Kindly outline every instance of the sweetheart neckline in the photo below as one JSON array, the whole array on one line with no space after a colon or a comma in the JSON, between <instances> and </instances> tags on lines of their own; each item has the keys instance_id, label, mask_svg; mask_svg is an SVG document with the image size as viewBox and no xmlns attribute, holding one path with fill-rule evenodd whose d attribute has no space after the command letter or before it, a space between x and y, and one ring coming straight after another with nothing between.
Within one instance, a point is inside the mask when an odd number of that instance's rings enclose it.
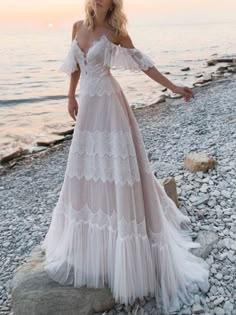
<instances>
[{"instance_id":1,"label":"sweetheart neckline","mask_svg":"<svg viewBox=\"0 0 236 315\"><path fill-rule=\"evenodd\" d=\"M82 54L85 59L87 58L90 51L95 45L96 44L98 43L104 38L112 45L115 47L121 47L119 48L128 50L132 51L137 49L135 47L133 48L128 48L115 44L104 34L102 35L101 35L99 39L95 40L97 39L93 40L93 41L91 45L87 51L88 52L84 52L81 48L78 42L77 37L74 38L75 43L76 41L76 46L77 46L79 50Z\"/></svg>"},{"instance_id":2,"label":"sweetheart neckline","mask_svg":"<svg viewBox=\"0 0 236 315\"><path fill-rule=\"evenodd\" d=\"M77 46L82 54L83 54L84 58L87 58L88 54L93 47L94 47L96 43L99 43L102 39L103 38L104 38L112 44L118 47L119 46L110 41L106 35L104 34L102 35L101 35L99 39L96 40L96 39L92 41L92 43L88 50L86 51L88 52L84 52L81 48L78 42L77 37L75 37L74 41L75 41Z\"/></svg>"}]
</instances>

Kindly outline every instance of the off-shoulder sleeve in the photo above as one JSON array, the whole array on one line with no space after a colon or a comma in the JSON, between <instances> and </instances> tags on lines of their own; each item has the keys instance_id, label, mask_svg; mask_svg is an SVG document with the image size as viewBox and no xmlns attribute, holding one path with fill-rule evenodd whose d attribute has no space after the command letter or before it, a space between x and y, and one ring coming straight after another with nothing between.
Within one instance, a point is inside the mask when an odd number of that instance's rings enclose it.
<instances>
[{"instance_id":1,"label":"off-shoulder sleeve","mask_svg":"<svg viewBox=\"0 0 236 315\"><path fill-rule=\"evenodd\" d=\"M79 69L78 66L75 56L73 47L73 43L72 43L70 48L68 52L66 57L64 58L63 62L58 69L59 72L64 72L69 76L74 72Z\"/></svg>"},{"instance_id":2,"label":"off-shoulder sleeve","mask_svg":"<svg viewBox=\"0 0 236 315\"><path fill-rule=\"evenodd\" d=\"M133 71L136 71L147 70L150 68L155 66L154 61L148 56L140 50L136 48L126 48L119 45L114 44L110 41L105 50L104 64L110 67L111 68L115 68L115 69L119 68L126 69Z\"/></svg>"}]
</instances>

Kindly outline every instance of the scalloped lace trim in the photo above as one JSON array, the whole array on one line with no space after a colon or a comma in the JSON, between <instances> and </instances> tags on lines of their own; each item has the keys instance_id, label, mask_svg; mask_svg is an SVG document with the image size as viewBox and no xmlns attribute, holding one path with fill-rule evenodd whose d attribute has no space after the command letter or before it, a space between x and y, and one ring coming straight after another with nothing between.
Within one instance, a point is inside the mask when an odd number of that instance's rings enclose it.
<instances>
[{"instance_id":1,"label":"scalloped lace trim","mask_svg":"<svg viewBox=\"0 0 236 315\"><path fill-rule=\"evenodd\" d=\"M68 52L66 57L64 58L63 62L58 69L59 72L63 72L65 73L69 76L74 72L78 70L80 70L79 69L76 58L75 58L73 46L72 44Z\"/></svg>"},{"instance_id":2,"label":"scalloped lace trim","mask_svg":"<svg viewBox=\"0 0 236 315\"><path fill-rule=\"evenodd\" d=\"M122 185L126 184L133 185L133 182L140 181L140 177L139 170L137 163L136 158L131 156L123 159L120 156L114 157L105 156L101 157L95 154L90 156L85 153L83 155L79 155L73 154L69 156L70 160L67 166L66 174L70 177L76 177L81 180L83 177L87 180L92 179L96 181L98 180L113 182Z\"/></svg>"},{"instance_id":3,"label":"scalloped lace trim","mask_svg":"<svg viewBox=\"0 0 236 315\"><path fill-rule=\"evenodd\" d=\"M119 69L125 69L133 71L147 70L150 68L154 67L155 65L154 61L148 56L140 50L136 48L126 48L119 45L115 45L115 44L108 40L108 44L107 48L105 52L104 64L112 68Z\"/></svg>"},{"instance_id":4,"label":"scalloped lace trim","mask_svg":"<svg viewBox=\"0 0 236 315\"><path fill-rule=\"evenodd\" d=\"M135 148L133 142L132 135L130 131L119 131L115 132L103 131L93 131L76 129L74 133L74 144L71 148L71 154L82 154L93 155L95 154L100 156L98 157L103 157L107 155L114 158L119 157L126 158L130 156L136 156Z\"/></svg>"},{"instance_id":5,"label":"scalloped lace trim","mask_svg":"<svg viewBox=\"0 0 236 315\"><path fill-rule=\"evenodd\" d=\"M69 177L76 177L80 179L84 177L87 180L92 179L97 181L98 180L113 182L122 185L126 184L133 185L135 181L140 181L140 172L144 171L145 173L152 174L152 172L149 161L147 157L144 145L141 138L136 136L134 144L131 131L126 132L122 131L115 132L103 131L92 131L75 129L73 140L74 142L70 149L66 172ZM136 145L141 161L137 161L137 155L135 145Z\"/></svg>"},{"instance_id":6,"label":"scalloped lace trim","mask_svg":"<svg viewBox=\"0 0 236 315\"><path fill-rule=\"evenodd\" d=\"M104 35L98 40L94 42L93 47L90 49L93 54L88 54L96 58L98 54L97 51L100 52L101 51L104 55L104 61L102 65L101 71L104 71L104 66L108 66L110 68L120 69L125 69L133 71L147 70L155 66L154 61L148 56L140 50L136 48L127 48L117 45L112 42ZM81 57L81 65L83 65L84 55L80 49L76 41L74 40L71 45L68 53L62 64L57 71L65 72L69 77L74 71L79 70L75 54L77 54L77 57ZM88 57L89 62L88 67L92 62L92 65L97 62L92 58L91 61ZM101 49L103 46L97 43L105 44L104 49Z\"/></svg>"},{"instance_id":7,"label":"scalloped lace trim","mask_svg":"<svg viewBox=\"0 0 236 315\"><path fill-rule=\"evenodd\" d=\"M77 225L81 225L85 224L102 230L106 229L113 233L117 234L120 240L124 241L128 239L137 238L147 239L151 240L152 246L157 246L160 248L164 248L168 246L167 242L165 241L164 236L163 230L155 233L148 228L147 232L147 226L145 217L140 223L135 219L128 221L123 217L119 220L117 214L114 209L111 214L107 215L102 209L98 209L95 213L86 203L81 210L75 210L69 203L69 209L67 203L62 202L63 208L64 210L59 212L65 217L65 219L72 222ZM166 215L166 209L164 213Z\"/></svg>"}]
</instances>

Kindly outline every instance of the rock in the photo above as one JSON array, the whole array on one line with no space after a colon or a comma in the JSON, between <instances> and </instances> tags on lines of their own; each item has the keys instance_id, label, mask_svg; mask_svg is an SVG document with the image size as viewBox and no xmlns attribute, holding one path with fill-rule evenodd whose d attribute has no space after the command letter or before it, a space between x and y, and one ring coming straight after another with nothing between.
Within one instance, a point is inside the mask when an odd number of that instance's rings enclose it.
<instances>
[{"instance_id":1,"label":"rock","mask_svg":"<svg viewBox=\"0 0 236 315\"><path fill-rule=\"evenodd\" d=\"M22 155L23 150L20 146L19 148L10 149L6 151L4 151L4 153L0 158L0 162L3 163L1 164L6 163L13 159Z\"/></svg>"},{"instance_id":2,"label":"rock","mask_svg":"<svg viewBox=\"0 0 236 315\"><path fill-rule=\"evenodd\" d=\"M73 135L67 134L69 135L65 135L64 140L71 140L73 137Z\"/></svg>"},{"instance_id":3,"label":"rock","mask_svg":"<svg viewBox=\"0 0 236 315\"><path fill-rule=\"evenodd\" d=\"M50 146L55 144L56 143L60 142L64 140L64 137L62 136L44 136L46 137L42 137L36 140L37 145L42 146Z\"/></svg>"},{"instance_id":4,"label":"rock","mask_svg":"<svg viewBox=\"0 0 236 315\"><path fill-rule=\"evenodd\" d=\"M214 309L214 313L217 315L224 315L225 313L223 309L219 307L217 307Z\"/></svg>"},{"instance_id":5,"label":"rock","mask_svg":"<svg viewBox=\"0 0 236 315\"><path fill-rule=\"evenodd\" d=\"M215 60L210 60L208 61L207 62L207 66L213 66L217 64L217 61Z\"/></svg>"},{"instance_id":6,"label":"rock","mask_svg":"<svg viewBox=\"0 0 236 315\"><path fill-rule=\"evenodd\" d=\"M191 249L192 253L195 255L204 259L206 259L208 255L209 255L213 248L214 244L216 244L218 240L218 237L216 233L208 231L200 231L195 241L196 243L200 243L201 247Z\"/></svg>"},{"instance_id":7,"label":"rock","mask_svg":"<svg viewBox=\"0 0 236 315\"><path fill-rule=\"evenodd\" d=\"M47 146L29 146L25 148L24 147L23 154L25 155L29 154L36 153L43 151L45 151L47 148Z\"/></svg>"},{"instance_id":8,"label":"rock","mask_svg":"<svg viewBox=\"0 0 236 315\"><path fill-rule=\"evenodd\" d=\"M217 71L222 72L228 71L227 70L227 68L229 67L225 66L221 66L217 68Z\"/></svg>"},{"instance_id":9,"label":"rock","mask_svg":"<svg viewBox=\"0 0 236 315\"><path fill-rule=\"evenodd\" d=\"M8 248L10 246L11 242L7 241L3 243L2 246L6 248Z\"/></svg>"},{"instance_id":10,"label":"rock","mask_svg":"<svg viewBox=\"0 0 236 315\"><path fill-rule=\"evenodd\" d=\"M218 306L220 304L224 301L224 298L223 297L219 297L221 298L216 298L218 299L214 300L213 304L215 305L213 306Z\"/></svg>"},{"instance_id":11,"label":"rock","mask_svg":"<svg viewBox=\"0 0 236 315\"><path fill-rule=\"evenodd\" d=\"M204 75L203 77L195 82L194 85L198 84L202 84L207 82L212 81L212 79L211 75Z\"/></svg>"},{"instance_id":12,"label":"rock","mask_svg":"<svg viewBox=\"0 0 236 315\"><path fill-rule=\"evenodd\" d=\"M217 61L215 62L220 62L235 63L236 62L236 58L219 58L215 59Z\"/></svg>"},{"instance_id":13,"label":"rock","mask_svg":"<svg viewBox=\"0 0 236 315\"><path fill-rule=\"evenodd\" d=\"M216 58L218 59L214 59L207 61L207 65L210 66L216 65L218 62L224 62L233 63L235 62L235 58Z\"/></svg>"},{"instance_id":14,"label":"rock","mask_svg":"<svg viewBox=\"0 0 236 315\"><path fill-rule=\"evenodd\" d=\"M198 78L203 76L203 74L199 73L200 74L196 74L195 77Z\"/></svg>"},{"instance_id":15,"label":"rock","mask_svg":"<svg viewBox=\"0 0 236 315\"><path fill-rule=\"evenodd\" d=\"M199 219L203 219L206 212L203 210L197 210L197 212L196 212Z\"/></svg>"},{"instance_id":16,"label":"rock","mask_svg":"<svg viewBox=\"0 0 236 315\"><path fill-rule=\"evenodd\" d=\"M161 94L163 95L160 95L157 101L147 106L150 107L155 107L155 105L165 102L167 97L165 94Z\"/></svg>"},{"instance_id":17,"label":"rock","mask_svg":"<svg viewBox=\"0 0 236 315\"><path fill-rule=\"evenodd\" d=\"M200 304L194 304L192 308L192 313L195 314L199 314L204 313L204 310Z\"/></svg>"},{"instance_id":18,"label":"rock","mask_svg":"<svg viewBox=\"0 0 236 315\"><path fill-rule=\"evenodd\" d=\"M232 312L234 306L233 305L230 301L226 301L223 307L226 312Z\"/></svg>"},{"instance_id":19,"label":"rock","mask_svg":"<svg viewBox=\"0 0 236 315\"><path fill-rule=\"evenodd\" d=\"M207 193L209 187L208 186L205 182L200 188L200 191L204 193Z\"/></svg>"},{"instance_id":20,"label":"rock","mask_svg":"<svg viewBox=\"0 0 236 315\"><path fill-rule=\"evenodd\" d=\"M222 273L218 273L214 276L219 280L222 280L223 276Z\"/></svg>"},{"instance_id":21,"label":"rock","mask_svg":"<svg viewBox=\"0 0 236 315\"><path fill-rule=\"evenodd\" d=\"M182 310L182 315L191 315L192 313L190 308L187 308Z\"/></svg>"},{"instance_id":22,"label":"rock","mask_svg":"<svg viewBox=\"0 0 236 315\"><path fill-rule=\"evenodd\" d=\"M194 206L199 206L199 205L207 203L208 199L209 201L209 196L207 195L202 196L196 197L196 199L193 203Z\"/></svg>"},{"instance_id":23,"label":"rock","mask_svg":"<svg viewBox=\"0 0 236 315\"><path fill-rule=\"evenodd\" d=\"M224 197L229 199L231 196L230 192L226 191L227 190L222 190L221 193L222 197L223 195Z\"/></svg>"},{"instance_id":24,"label":"rock","mask_svg":"<svg viewBox=\"0 0 236 315\"><path fill-rule=\"evenodd\" d=\"M16 269L13 279L11 288L13 311L14 315L59 315L89 315L94 313L92 312L102 312L113 307L115 303L114 299L110 290L108 287L96 289L92 288L88 288L84 286L80 288L75 288L72 286L62 286L48 277L46 273L43 269L43 262L44 256L40 249L41 248L35 248L31 255L25 263Z\"/></svg>"},{"instance_id":25,"label":"rock","mask_svg":"<svg viewBox=\"0 0 236 315\"><path fill-rule=\"evenodd\" d=\"M206 153L200 152L192 152L187 155L184 161L184 167L192 172L200 172L198 171L206 172L210 169L213 169L215 166L217 162L212 158L209 157Z\"/></svg>"},{"instance_id":26,"label":"rock","mask_svg":"<svg viewBox=\"0 0 236 315\"><path fill-rule=\"evenodd\" d=\"M232 73L236 73L236 67L234 66L230 67L228 67L228 72Z\"/></svg>"},{"instance_id":27,"label":"rock","mask_svg":"<svg viewBox=\"0 0 236 315\"><path fill-rule=\"evenodd\" d=\"M177 194L175 178L173 177L166 177L168 178L159 179L159 182L163 185L165 190L167 194L175 203L178 208L179 206L178 198Z\"/></svg>"},{"instance_id":28,"label":"rock","mask_svg":"<svg viewBox=\"0 0 236 315\"><path fill-rule=\"evenodd\" d=\"M51 134L62 135L64 136L69 134L73 134L74 130L74 128L69 128L59 129L58 127L58 130L55 130L51 132Z\"/></svg>"}]
</instances>

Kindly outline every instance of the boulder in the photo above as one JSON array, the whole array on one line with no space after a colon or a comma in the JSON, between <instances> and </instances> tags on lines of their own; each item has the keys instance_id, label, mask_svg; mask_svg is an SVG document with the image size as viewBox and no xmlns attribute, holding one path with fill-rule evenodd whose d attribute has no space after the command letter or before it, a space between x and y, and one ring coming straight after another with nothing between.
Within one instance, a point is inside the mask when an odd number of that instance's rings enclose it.
<instances>
[{"instance_id":1,"label":"boulder","mask_svg":"<svg viewBox=\"0 0 236 315\"><path fill-rule=\"evenodd\" d=\"M184 167L192 172L196 172L201 171L206 172L210 169L214 168L215 167L217 163L216 160L210 157L205 153L201 152L192 152L187 155L184 161Z\"/></svg>"},{"instance_id":2,"label":"boulder","mask_svg":"<svg viewBox=\"0 0 236 315\"><path fill-rule=\"evenodd\" d=\"M191 251L193 254L204 259L205 260L211 252L213 248L213 245L217 243L218 241L218 237L216 233L208 231L200 231L198 234L197 238L195 240L196 243L200 243L201 247L197 248L192 248Z\"/></svg>"},{"instance_id":3,"label":"boulder","mask_svg":"<svg viewBox=\"0 0 236 315\"><path fill-rule=\"evenodd\" d=\"M110 290L107 286L103 288L94 289L85 287L75 288L72 286L63 286L49 278L43 268L44 252L40 250L39 246L34 249L26 262L15 270L11 286L12 302L13 311L14 315L89 315L98 312L102 312L113 307L115 303L115 301Z\"/></svg>"},{"instance_id":4,"label":"boulder","mask_svg":"<svg viewBox=\"0 0 236 315\"><path fill-rule=\"evenodd\" d=\"M52 136L46 136L40 137L40 138L36 140L37 145L42 146L51 146L55 144L64 140L64 137L62 136L54 135L56 136L50 135Z\"/></svg>"},{"instance_id":5,"label":"boulder","mask_svg":"<svg viewBox=\"0 0 236 315\"><path fill-rule=\"evenodd\" d=\"M3 164L8 162L15 158L20 157L22 155L23 151L24 150L20 147L18 148L16 148L10 149L4 152L5 153L1 156L0 157L0 162Z\"/></svg>"},{"instance_id":6,"label":"boulder","mask_svg":"<svg viewBox=\"0 0 236 315\"><path fill-rule=\"evenodd\" d=\"M179 207L178 197L177 195L176 182L174 177L166 177L168 178L159 179L159 181L164 187L165 191L170 198L174 201L177 207Z\"/></svg>"}]
</instances>

